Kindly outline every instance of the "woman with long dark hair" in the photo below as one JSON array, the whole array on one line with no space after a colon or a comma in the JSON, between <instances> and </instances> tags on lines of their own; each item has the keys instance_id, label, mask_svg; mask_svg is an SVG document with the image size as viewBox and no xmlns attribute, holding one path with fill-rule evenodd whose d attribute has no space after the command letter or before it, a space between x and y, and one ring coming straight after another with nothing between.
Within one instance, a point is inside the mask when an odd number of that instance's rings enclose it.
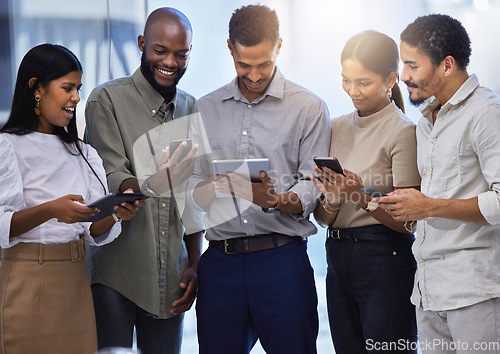
<instances>
[{"instance_id":1,"label":"woman with long dark hair","mask_svg":"<svg viewBox=\"0 0 500 354\"><path fill-rule=\"evenodd\" d=\"M85 242L96 245L112 242L121 232L119 220L132 218L143 203L115 205L115 214L94 223L82 221L97 213L95 208L84 206L86 202L95 200L107 193L105 173L100 159L95 150L79 139L76 126L76 109L81 85L82 67L76 56L66 48L58 45L42 44L31 49L24 57L19 68L10 117L0 131L0 242L3 258L0 264L0 353L93 353L97 351L96 330L92 299L85 258Z\"/></svg>"},{"instance_id":2,"label":"woman with long dark hair","mask_svg":"<svg viewBox=\"0 0 500 354\"><path fill-rule=\"evenodd\" d=\"M419 186L420 180L416 163L416 149L415 126L404 114L403 100L397 83L399 58L397 45L390 37L375 31L365 31L354 36L348 40L341 54L343 88L352 100L355 109L352 113L332 119L332 137L330 155L337 157L343 168L344 176L327 168L316 168L320 181L310 177L323 194L323 199L315 211L315 217L319 224L329 228L326 244L327 260L327 303L331 334L337 354L365 353L382 349L388 352L416 353L416 335L415 310L409 299L412 290L415 264L411 251L413 236L411 223L395 222L390 215L373 203L370 196L362 192L360 188L369 187L387 193L399 188L409 188Z\"/></svg>"}]
</instances>

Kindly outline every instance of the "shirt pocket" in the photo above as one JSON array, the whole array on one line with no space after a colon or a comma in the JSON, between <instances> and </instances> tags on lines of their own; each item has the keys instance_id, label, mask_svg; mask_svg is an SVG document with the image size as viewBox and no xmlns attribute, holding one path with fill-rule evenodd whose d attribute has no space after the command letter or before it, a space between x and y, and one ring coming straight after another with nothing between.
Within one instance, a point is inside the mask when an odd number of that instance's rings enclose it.
<instances>
[{"instance_id":1,"label":"shirt pocket","mask_svg":"<svg viewBox=\"0 0 500 354\"><path fill-rule=\"evenodd\" d=\"M432 170L432 181L433 189L443 191L447 191L460 185L462 181L462 170L460 160L460 146L457 144L445 144L441 143L435 145L433 153Z\"/></svg>"}]
</instances>

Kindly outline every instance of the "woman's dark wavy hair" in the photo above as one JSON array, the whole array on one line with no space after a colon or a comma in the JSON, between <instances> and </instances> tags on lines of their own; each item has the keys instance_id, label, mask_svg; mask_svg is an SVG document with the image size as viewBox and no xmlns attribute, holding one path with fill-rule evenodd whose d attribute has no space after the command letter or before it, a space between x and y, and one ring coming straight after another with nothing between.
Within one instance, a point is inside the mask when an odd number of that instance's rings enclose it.
<instances>
[{"instance_id":1,"label":"woman's dark wavy hair","mask_svg":"<svg viewBox=\"0 0 500 354\"><path fill-rule=\"evenodd\" d=\"M4 126L0 129L1 132L23 135L36 131L39 126L40 122L34 110L36 102L34 92L39 85L48 90L50 82L74 71L84 72L81 64L77 57L68 49L60 45L46 43L35 46L26 53L20 64L16 81L12 104L11 112L8 120ZM70 152L75 155L81 155L88 165L96 177L98 177L96 173L82 152L76 124L76 109L72 118L66 128L62 127L54 126L54 133L63 141ZM33 78L37 79L30 88L29 81ZM104 187L102 181L98 178L100 183Z\"/></svg>"},{"instance_id":2,"label":"woman's dark wavy hair","mask_svg":"<svg viewBox=\"0 0 500 354\"><path fill-rule=\"evenodd\" d=\"M247 5L249 6L244 6L234 11L229 23L229 40L232 47L237 42L244 46L254 46L265 40L269 40L273 45L277 44L279 37L279 21L275 11L264 5Z\"/></svg>"},{"instance_id":3,"label":"woman's dark wavy hair","mask_svg":"<svg viewBox=\"0 0 500 354\"><path fill-rule=\"evenodd\" d=\"M350 38L346 43L341 54L341 63L348 59L355 59L359 61L364 68L382 76L386 80L393 71L398 72L399 56L398 47L394 40L385 34L372 30L368 30L357 34ZM404 112L404 103L401 91L397 82L392 88L392 99L398 107Z\"/></svg>"},{"instance_id":4,"label":"woman's dark wavy hair","mask_svg":"<svg viewBox=\"0 0 500 354\"><path fill-rule=\"evenodd\" d=\"M401 41L407 43L409 46L417 48L425 55L429 57L432 63L437 66L441 63L444 58L450 55L454 58L459 68L465 70L469 63L471 52L471 46L470 39L466 31L461 22L447 15L439 14L430 15L418 17L413 23L409 24L401 34Z\"/></svg>"}]
</instances>

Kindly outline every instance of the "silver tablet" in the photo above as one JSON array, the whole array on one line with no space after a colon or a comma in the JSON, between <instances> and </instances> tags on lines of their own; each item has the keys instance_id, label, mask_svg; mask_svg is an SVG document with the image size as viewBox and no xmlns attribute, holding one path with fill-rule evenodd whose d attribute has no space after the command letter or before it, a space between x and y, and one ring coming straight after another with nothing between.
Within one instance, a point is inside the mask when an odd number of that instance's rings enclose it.
<instances>
[{"instance_id":1,"label":"silver tablet","mask_svg":"<svg viewBox=\"0 0 500 354\"><path fill-rule=\"evenodd\" d=\"M215 178L217 174L224 175L228 172L234 172L238 174L244 178L253 182L261 182L260 173L262 171L269 173L269 160L266 158L261 158L257 159L244 159L222 160L214 160L212 161L214 177Z\"/></svg>"}]
</instances>

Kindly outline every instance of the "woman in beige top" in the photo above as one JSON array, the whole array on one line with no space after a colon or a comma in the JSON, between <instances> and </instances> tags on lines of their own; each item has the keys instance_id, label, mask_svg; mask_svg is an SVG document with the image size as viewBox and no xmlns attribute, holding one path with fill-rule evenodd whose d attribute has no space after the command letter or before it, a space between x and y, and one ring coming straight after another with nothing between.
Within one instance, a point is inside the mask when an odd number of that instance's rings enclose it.
<instances>
[{"instance_id":1,"label":"woman in beige top","mask_svg":"<svg viewBox=\"0 0 500 354\"><path fill-rule=\"evenodd\" d=\"M353 101L356 111L332 120L332 138L330 156L336 156L343 167L345 176L326 168L315 168L320 180L310 177L323 194L323 199L315 211L315 217L319 224L329 229L326 247L328 268L327 275L327 300L331 334L337 354L348 353L363 353L375 350L388 350L392 352L416 353L416 329L414 308L409 299L412 290L415 262L411 252L411 246L414 239L411 223L395 222L390 215L373 203L369 195L362 193L361 188L368 187L387 193L399 188L418 187L420 180L416 163L416 149L415 126L404 114L404 107L400 90L397 84L399 59L397 45L390 37L375 31L365 31L354 36L348 40L341 54L343 88Z\"/></svg>"}]
</instances>

